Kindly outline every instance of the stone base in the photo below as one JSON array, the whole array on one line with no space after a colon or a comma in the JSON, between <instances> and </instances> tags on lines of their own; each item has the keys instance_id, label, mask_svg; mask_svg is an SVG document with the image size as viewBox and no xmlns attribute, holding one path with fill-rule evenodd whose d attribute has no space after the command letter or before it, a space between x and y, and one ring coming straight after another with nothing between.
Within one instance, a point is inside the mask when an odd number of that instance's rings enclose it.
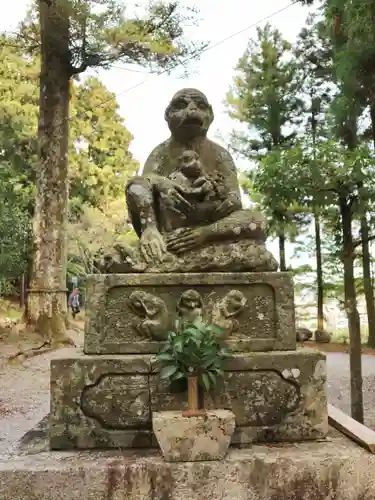
<instances>
[{"instance_id":1,"label":"stone base","mask_svg":"<svg viewBox=\"0 0 375 500\"><path fill-rule=\"evenodd\" d=\"M296 348L296 340L294 316L294 294L291 273L207 273L162 274L129 274L95 275L88 277L87 284L86 319L85 329L84 350L85 354L152 354L158 352L168 332L177 328L181 317L187 310L189 317L200 316L205 322L214 323L223 328L230 347L243 352L281 350L292 350ZM227 308L232 309L242 303L234 316L225 316ZM195 293L193 301L188 297Z\"/></svg>"},{"instance_id":2,"label":"stone base","mask_svg":"<svg viewBox=\"0 0 375 500\"><path fill-rule=\"evenodd\" d=\"M223 459L227 453L233 433L235 429L235 417L233 413L227 410L210 410L205 415L187 417L183 416L181 411L158 412L154 412L152 416L152 424L153 430L165 460L169 462L207 461Z\"/></svg>"},{"instance_id":3,"label":"stone base","mask_svg":"<svg viewBox=\"0 0 375 500\"><path fill-rule=\"evenodd\" d=\"M0 459L0 500L116 500L303 500L375 500L375 457L345 438L338 437L329 442L292 444L279 446L254 446L248 450L231 450L224 461L170 464L164 461L158 454L113 451L109 452L47 452Z\"/></svg>"},{"instance_id":4,"label":"stone base","mask_svg":"<svg viewBox=\"0 0 375 500\"><path fill-rule=\"evenodd\" d=\"M158 374L160 366L151 355L123 356L119 355L91 356L79 354L74 358L51 361L51 396L50 441L51 449L120 448L143 448L158 446L152 432L151 414L156 411L180 411L187 408L186 386L161 380ZM219 408L233 411L236 418L236 428L232 443L243 445L258 442L295 441L323 438L328 428L325 388L326 378L325 354L309 349L300 349L296 351L238 354L224 363L225 376L215 391L205 395L205 408L210 409Z\"/></svg>"}]
</instances>

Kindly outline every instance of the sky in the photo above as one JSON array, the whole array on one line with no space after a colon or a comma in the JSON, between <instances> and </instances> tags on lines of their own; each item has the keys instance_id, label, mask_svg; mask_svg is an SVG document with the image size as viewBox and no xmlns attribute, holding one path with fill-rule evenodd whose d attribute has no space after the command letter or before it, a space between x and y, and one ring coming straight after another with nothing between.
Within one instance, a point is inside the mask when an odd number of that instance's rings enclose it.
<instances>
[{"instance_id":1,"label":"sky","mask_svg":"<svg viewBox=\"0 0 375 500\"><path fill-rule=\"evenodd\" d=\"M244 52L249 39L256 36L256 26L262 27L267 21L279 29L287 40L294 42L306 19L311 10L299 5L291 5L291 0L265 0L261 1L235 0L219 3L215 0L180 0L181 4L188 6L195 5L199 7L199 25L190 29L188 35L192 39L209 41L212 48L203 53L199 61L190 63L191 72L189 77L183 79L177 74L157 76L135 71L133 67L126 67L118 63L115 68L97 73L108 89L116 94L126 126L134 136L130 149L135 157L142 165L153 148L168 137L169 132L164 119L164 111L172 95L178 90L184 87L198 88L206 94L214 110L215 118L208 135L212 138L227 137L236 124L228 118L224 110L223 101L233 78L235 65ZM23 19L29 0L11 0L0 18L0 32L16 31L18 22ZM241 169L246 167L246 162L240 159L236 159L237 166ZM137 4L147 4L148 0L138 0Z\"/></svg>"}]
</instances>

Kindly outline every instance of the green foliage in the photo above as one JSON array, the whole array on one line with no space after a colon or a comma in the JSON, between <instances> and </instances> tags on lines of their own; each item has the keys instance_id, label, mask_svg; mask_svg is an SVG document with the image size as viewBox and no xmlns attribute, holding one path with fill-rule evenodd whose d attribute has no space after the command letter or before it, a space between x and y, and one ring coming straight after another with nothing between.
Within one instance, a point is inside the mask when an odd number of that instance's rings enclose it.
<instances>
[{"instance_id":1,"label":"green foliage","mask_svg":"<svg viewBox=\"0 0 375 500\"><path fill-rule=\"evenodd\" d=\"M133 158L130 152L129 147L133 137L124 125L123 119L119 113L119 107L114 94L110 93L97 78L90 77L80 84L72 86L72 116L70 128L69 177L71 186L70 191L70 197L84 203L97 207L104 208L107 200L115 199L123 194L124 185L127 179L138 171L140 165Z\"/></svg>"},{"instance_id":2,"label":"green foliage","mask_svg":"<svg viewBox=\"0 0 375 500\"><path fill-rule=\"evenodd\" d=\"M185 327L179 332L169 332L167 343L161 350L157 357L160 362L164 365L161 371L161 378L168 379L172 381L185 378L189 376L198 376L201 384L207 391L213 389L217 382L218 377L224 375L221 366L222 360L230 354L228 350L221 347L218 337L222 334L222 329L214 325L208 325L198 321Z\"/></svg>"},{"instance_id":3,"label":"green foliage","mask_svg":"<svg viewBox=\"0 0 375 500\"><path fill-rule=\"evenodd\" d=\"M27 267L28 245L30 234L30 227L28 214L23 211L18 207L7 201L0 198L0 291L0 295L6 295L13 291L12 282L12 278L19 276L26 271Z\"/></svg>"},{"instance_id":4,"label":"green foliage","mask_svg":"<svg viewBox=\"0 0 375 500\"><path fill-rule=\"evenodd\" d=\"M70 195L75 201L76 207L83 203L102 208L106 201L121 196L126 179L139 169L139 165L128 150L133 137L124 125L123 117L119 113L119 107L114 94L110 93L97 78L90 77L81 83L71 83L71 107L69 165ZM32 200L35 190L33 185L35 168L38 164L36 154L37 145L36 138L38 110L38 82L39 64L38 59L26 58L20 48L4 44L1 48L0 77L0 88L2 92L2 99L0 103L0 115L5 118L0 122L0 141L2 148L1 157L8 162L12 170L12 182L19 184L24 196Z\"/></svg>"},{"instance_id":5,"label":"green foliage","mask_svg":"<svg viewBox=\"0 0 375 500\"><path fill-rule=\"evenodd\" d=\"M67 234L68 236L68 271L74 275L80 276L94 272L95 268L95 261L111 250L116 243L131 243L136 237L134 232L127 228L124 220L125 196L108 202L105 212L89 205L80 205L81 211L79 217L73 218L69 221Z\"/></svg>"},{"instance_id":6,"label":"green foliage","mask_svg":"<svg viewBox=\"0 0 375 500\"><path fill-rule=\"evenodd\" d=\"M261 194L261 201L260 205L263 212L269 216L270 226L271 233L278 235L285 234L290 241L294 241L297 235L310 220L310 216L307 210L303 207L300 192L300 187L298 183L299 178L295 176L295 172L293 168L293 152L296 150L293 148L289 150L281 150L277 149L269 153L259 162L257 168L249 174L253 180L252 187L254 191Z\"/></svg>"},{"instance_id":7,"label":"green foliage","mask_svg":"<svg viewBox=\"0 0 375 500\"><path fill-rule=\"evenodd\" d=\"M72 117L70 121L69 177L70 183L70 213L68 227L69 252L68 257L68 275L81 276L91 271L95 254L100 250L105 251L114 241L132 238L131 230L124 228L125 204L123 187L127 179L137 171L139 166L129 151L132 136L125 126L114 95L108 91L98 79L90 77L81 83L73 82L71 86L71 99ZM0 253L0 277L3 293L12 289L12 280L16 279L26 270L30 252L30 229L35 197L35 171L38 166L37 153L38 84L39 62L37 58L26 57L19 46L11 44L8 38L2 37L0 45L0 86L2 97L0 104L0 194L0 239L2 246Z\"/></svg>"},{"instance_id":8,"label":"green foliage","mask_svg":"<svg viewBox=\"0 0 375 500\"><path fill-rule=\"evenodd\" d=\"M256 163L254 170L247 172L249 179L242 183L243 188L256 196L260 208L267 215L271 234L277 235L279 239L281 268L285 271L285 241L288 236L292 240L300 224L306 223L306 216L300 208L293 192L288 185L289 174L287 165L281 161L284 150L291 147L294 143L304 104L300 96L301 81L298 77L298 66L294 58L291 44L282 37L280 32L268 24L262 29L258 27L256 40L250 40L247 48L236 67L236 75L226 98L226 104L229 116L239 122L243 128L232 132L230 139L230 148L235 152Z\"/></svg>"},{"instance_id":9,"label":"green foliage","mask_svg":"<svg viewBox=\"0 0 375 500\"><path fill-rule=\"evenodd\" d=\"M185 61L189 57L196 56L206 43L186 40L184 27L197 22L197 9L182 6L177 2L152 1L144 7L136 5L134 12L120 0L57 0L56 9L61 23L67 23L69 34L69 62L71 75L82 73L90 67L100 67L109 68L114 62L121 61L126 64L136 64L150 69L150 71L162 70L169 71ZM39 2L35 2L33 7L22 24L18 39L34 54L40 52L40 39L38 15ZM63 48L63 40L52 39L52 45Z\"/></svg>"},{"instance_id":10,"label":"green foliage","mask_svg":"<svg viewBox=\"0 0 375 500\"><path fill-rule=\"evenodd\" d=\"M25 197L20 179L14 171L11 165L7 162L3 163L0 159L0 295L7 295L13 292L13 278L21 275L26 271L30 236L30 219L25 202Z\"/></svg>"},{"instance_id":11,"label":"green foliage","mask_svg":"<svg viewBox=\"0 0 375 500\"><path fill-rule=\"evenodd\" d=\"M268 24L263 28L257 28L257 39L249 41L247 49L236 66L236 73L231 88L226 97L226 104L229 116L244 125L244 132L233 132L231 138L231 148L247 158L257 159L262 155L274 149L289 146L295 135L295 126L299 121L299 113L301 109L302 103L297 94L300 84L296 78L298 67L292 59L292 48L289 42L282 38L281 33Z\"/></svg>"}]
</instances>

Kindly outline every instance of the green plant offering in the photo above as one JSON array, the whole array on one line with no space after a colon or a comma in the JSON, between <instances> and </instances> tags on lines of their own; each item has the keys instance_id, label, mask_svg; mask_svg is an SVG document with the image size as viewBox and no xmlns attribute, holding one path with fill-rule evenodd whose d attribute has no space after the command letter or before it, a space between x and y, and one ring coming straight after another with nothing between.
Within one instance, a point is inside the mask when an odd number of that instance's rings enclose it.
<instances>
[{"instance_id":1,"label":"green plant offering","mask_svg":"<svg viewBox=\"0 0 375 500\"><path fill-rule=\"evenodd\" d=\"M169 332L166 344L159 353L157 357L164 365L160 373L161 378L175 381L183 378L190 379L194 377L198 379L200 384L208 391L214 388L217 382L218 377L224 376L221 368L222 360L231 354L230 350L222 347L219 341L220 337L223 333L223 329L215 325L206 324L198 321L184 327L180 332Z\"/></svg>"}]
</instances>

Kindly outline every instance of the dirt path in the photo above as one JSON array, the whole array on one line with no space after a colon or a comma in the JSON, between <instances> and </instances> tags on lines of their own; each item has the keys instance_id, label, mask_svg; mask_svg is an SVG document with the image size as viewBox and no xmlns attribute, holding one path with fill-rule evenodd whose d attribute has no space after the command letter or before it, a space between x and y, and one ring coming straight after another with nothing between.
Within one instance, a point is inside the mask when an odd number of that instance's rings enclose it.
<instances>
[{"instance_id":1,"label":"dirt path","mask_svg":"<svg viewBox=\"0 0 375 500\"><path fill-rule=\"evenodd\" d=\"M350 415L350 389L349 366L349 356L345 353L327 353L328 369L328 395L330 403L339 408L346 413ZM363 389L364 401L365 423L375 430L375 356L371 355L362 355Z\"/></svg>"},{"instance_id":2,"label":"dirt path","mask_svg":"<svg viewBox=\"0 0 375 500\"><path fill-rule=\"evenodd\" d=\"M75 351L71 347L31 358L21 363L11 365L0 374L0 455L13 454L16 450L16 443L28 430L36 425L49 411L49 374L50 360L54 358L68 356ZM348 413L350 412L349 385L349 362L348 355L344 353L327 353L328 367L328 392L330 402ZM366 424L375 429L375 356L363 355L364 394L366 418Z\"/></svg>"},{"instance_id":3,"label":"dirt path","mask_svg":"<svg viewBox=\"0 0 375 500\"><path fill-rule=\"evenodd\" d=\"M2 354L2 366L0 366L0 455L14 452L17 442L24 434L38 423L49 411L49 384L50 360L71 355L76 350L72 348L65 348L32 357L23 361L16 361L10 364L5 361L6 356L12 355L19 349L11 344L3 344L1 348ZM82 332L69 331L69 336L74 339L78 349L82 347L83 341Z\"/></svg>"}]
</instances>

